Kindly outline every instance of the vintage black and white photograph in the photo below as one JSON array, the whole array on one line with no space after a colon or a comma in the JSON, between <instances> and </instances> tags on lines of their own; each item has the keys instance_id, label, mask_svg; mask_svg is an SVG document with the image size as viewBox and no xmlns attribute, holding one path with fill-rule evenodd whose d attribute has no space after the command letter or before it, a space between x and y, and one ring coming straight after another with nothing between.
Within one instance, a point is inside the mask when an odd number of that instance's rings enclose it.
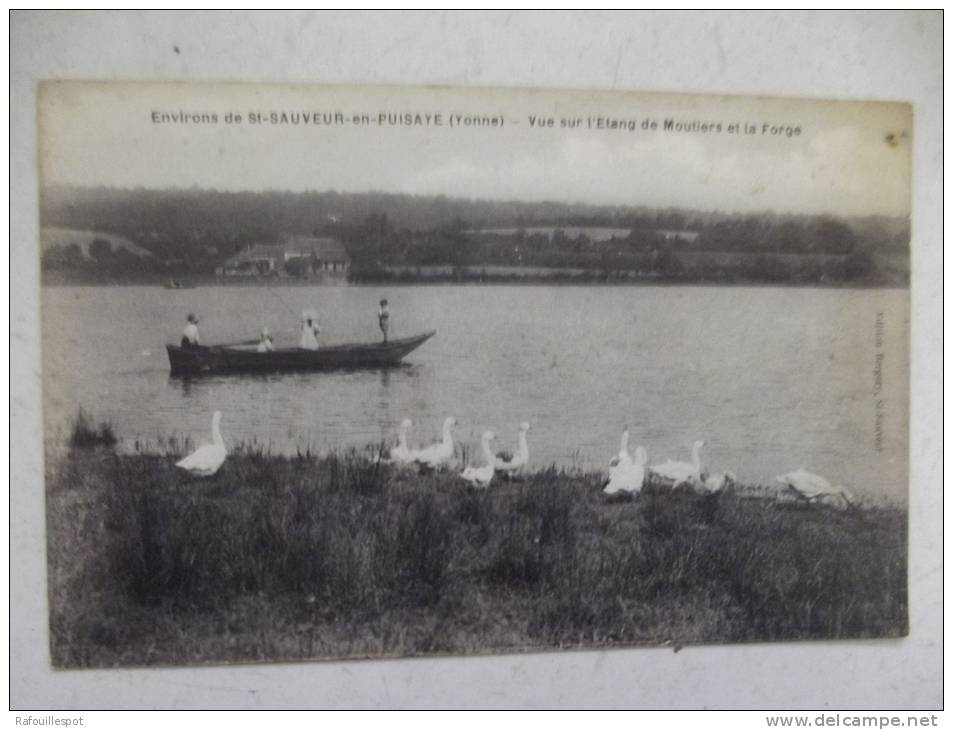
<instances>
[{"instance_id":1,"label":"vintage black and white photograph","mask_svg":"<svg viewBox=\"0 0 953 730\"><path fill-rule=\"evenodd\" d=\"M785 98L478 88L50 81L38 89L43 410L51 664L71 668L474 654L612 647L902 637L908 632L907 567L911 157L912 111L909 104Z\"/></svg>"}]
</instances>

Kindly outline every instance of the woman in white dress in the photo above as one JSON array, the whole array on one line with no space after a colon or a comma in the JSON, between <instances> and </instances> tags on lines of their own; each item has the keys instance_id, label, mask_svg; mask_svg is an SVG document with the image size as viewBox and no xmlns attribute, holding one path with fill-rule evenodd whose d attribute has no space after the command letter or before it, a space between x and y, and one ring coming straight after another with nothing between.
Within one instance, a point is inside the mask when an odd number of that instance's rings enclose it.
<instances>
[{"instance_id":1,"label":"woman in white dress","mask_svg":"<svg viewBox=\"0 0 953 730\"><path fill-rule=\"evenodd\" d=\"M319 349L318 336L321 330L317 322L317 314L311 310L308 310L303 313L303 320L299 346L303 349L314 350Z\"/></svg>"}]
</instances>

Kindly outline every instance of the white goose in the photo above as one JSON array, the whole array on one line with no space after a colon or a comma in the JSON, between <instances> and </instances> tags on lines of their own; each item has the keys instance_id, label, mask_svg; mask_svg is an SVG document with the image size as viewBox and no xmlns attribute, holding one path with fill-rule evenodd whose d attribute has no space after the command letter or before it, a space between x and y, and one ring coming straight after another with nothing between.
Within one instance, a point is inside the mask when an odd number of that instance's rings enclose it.
<instances>
[{"instance_id":1,"label":"white goose","mask_svg":"<svg viewBox=\"0 0 953 730\"><path fill-rule=\"evenodd\" d=\"M399 428L398 445L390 449L389 454L388 462L398 464L403 464L410 461L413 453L409 448L407 438L408 431L412 426L412 421L409 419L404 419L401 423Z\"/></svg>"},{"instance_id":2,"label":"white goose","mask_svg":"<svg viewBox=\"0 0 953 730\"><path fill-rule=\"evenodd\" d=\"M673 481L672 488L685 484L696 483L701 481L700 449L704 446L704 442L699 440L694 442L692 450L692 462L680 462L669 460L661 464L651 467L650 471L663 479Z\"/></svg>"},{"instance_id":3,"label":"white goose","mask_svg":"<svg viewBox=\"0 0 953 730\"><path fill-rule=\"evenodd\" d=\"M526 434L530 429L530 424L527 422L521 422L519 428L518 445L517 452L511 459L501 458L498 454L494 459L495 470L509 474L513 474L524 468L528 464L529 458L529 452Z\"/></svg>"},{"instance_id":4,"label":"white goose","mask_svg":"<svg viewBox=\"0 0 953 730\"><path fill-rule=\"evenodd\" d=\"M477 467L469 466L461 473L460 477L475 486L485 487L489 485L494 475L496 468L496 459L490 447L490 441L496 437L492 431L483 432L481 439L481 445L483 453L486 459L486 464L482 467Z\"/></svg>"},{"instance_id":5,"label":"white goose","mask_svg":"<svg viewBox=\"0 0 953 730\"><path fill-rule=\"evenodd\" d=\"M731 471L727 472L707 475L700 479L696 486L696 491L703 494L715 494L719 493L728 487L736 484L736 477Z\"/></svg>"},{"instance_id":6,"label":"white goose","mask_svg":"<svg viewBox=\"0 0 953 730\"><path fill-rule=\"evenodd\" d=\"M776 481L784 485L799 498L811 503L817 502L832 501L836 503L841 502L846 506L852 505L854 501L853 495L842 485L832 486L827 479L800 468L798 470L776 477Z\"/></svg>"},{"instance_id":7,"label":"white goose","mask_svg":"<svg viewBox=\"0 0 953 730\"><path fill-rule=\"evenodd\" d=\"M612 461L618 462L609 468L609 477L603 490L605 494L614 494L621 491L631 493L637 493L641 491L645 477L645 468L647 460L647 454L645 449L640 446L636 449L636 456L634 460L628 455L627 449L625 449L625 458L621 455Z\"/></svg>"},{"instance_id":8,"label":"white goose","mask_svg":"<svg viewBox=\"0 0 953 730\"><path fill-rule=\"evenodd\" d=\"M203 445L188 456L177 462L176 466L196 476L205 477L214 475L224 463L227 452L220 430L220 423L222 415L220 411L215 411L212 420L212 443Z\"/></svg>"},{"instance_id":9,"label":"white goose","mask_svg":"<svg viewBox=\"0 0 953 730\"><path fill-rule=\"evenodd\" d=\"M624 427L621 437L619 454L610 460L610 479L613 469L621 465L627 464L632 462L632 458L628 451L629 432L627 427Z\"/></svg>"},{"instance_id":10,"label":"white goose","mask_svg":"<svg viewBox=\"0 0 953 730\"><path fill-rule=\"evenodd\" d=\"M438 442L427 447L410 453L408 458L422 467L435 469L445 465L452 459L454 451L454 444L451 429L456 423L456 419L448 416L443 423L442 436L442 441Z\"/></svg>"}]
</instances>

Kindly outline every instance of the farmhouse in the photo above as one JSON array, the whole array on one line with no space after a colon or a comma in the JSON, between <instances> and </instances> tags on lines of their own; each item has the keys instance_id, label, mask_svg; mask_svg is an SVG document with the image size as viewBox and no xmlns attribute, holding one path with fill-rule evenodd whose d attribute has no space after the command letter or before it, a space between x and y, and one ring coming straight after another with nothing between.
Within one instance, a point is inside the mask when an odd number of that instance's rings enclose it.
<instances>
[{"instance_id":1,"label":"farmhouse","mask_svg":"<svg viewBox=\"0 0 953 730\"><path fill-rule=\"evenodd\" d=\"M227 260L218 270L219 274L226 277L280 277L289 276L304 277L317 276L346 277L350 268L350 257L337 238L293 235L288 237L281 243L257 243Z\"/></svg>"}]
</instances>

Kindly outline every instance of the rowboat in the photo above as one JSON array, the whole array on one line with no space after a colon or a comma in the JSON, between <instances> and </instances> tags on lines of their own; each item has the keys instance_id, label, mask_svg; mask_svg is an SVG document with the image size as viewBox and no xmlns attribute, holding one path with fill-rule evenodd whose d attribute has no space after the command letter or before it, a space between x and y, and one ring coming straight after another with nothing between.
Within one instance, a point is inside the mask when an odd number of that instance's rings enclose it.
<instances>
[{"instance_id":1,"label":"rowboat","mask_svg":"<svg viewBox=\"0 0 953 730\"><path fill-rule=\"evenodd\" d=\"M189 375L251 373L265 373L343 369L370 368L397 365L405 356L435 335L435 330L418 335L384 342L343 344L324 347L314 350L299 348L282 348L263 353L248 347L222 345L216 346L193 346L184 348L177 345L166 345L172 375Z\"/></svg>"}]
</instances>

